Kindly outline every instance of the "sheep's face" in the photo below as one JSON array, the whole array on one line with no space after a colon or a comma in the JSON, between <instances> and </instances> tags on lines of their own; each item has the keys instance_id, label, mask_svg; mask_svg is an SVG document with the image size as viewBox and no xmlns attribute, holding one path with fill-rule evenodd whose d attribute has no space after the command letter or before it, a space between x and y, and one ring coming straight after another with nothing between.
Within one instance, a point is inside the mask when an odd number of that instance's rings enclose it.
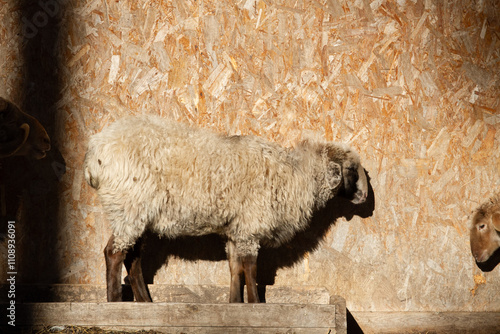
<instances>
[{"instance_id":1,"label":"sheep's face","mask_svg":"<svg viewBox=\"0 0 500 334\"><path fill-rule=\"evenodd\" d=\"M341 164L342 186L339 192L340 195L350 200L355 204L360 204L366 201L368 194L368 183L365 171L360 162L359 155L348 147L329 145L327 148L327 155L329 160Z\"/></svg>"},{"instance_id":2,"label":"sheep's face","mask_svg":"<svg viewBox=\"0 0 500 334\"><path fill-rule=\"evenodd\" d=\"M482 210L479 210L474 213L470 222L470 243L473 256L478 263L486 262L500 246L500 212L487 213Z\"/></svg>"},{"instance_id":3,"label":"sheep's face","mask_svg":"<svg viewBox=\"0 0 500 334\"><path fill-rule=\"evenodd\" d=\"M348 159L343 165L342 170L343 179L344 183L343 191L343 195L349 199L355 204L360 204L365 202L367 198L368 194L368 184L366 174L364 169L359 163L355 163Z\"/></svg>"},{"instance_id":4,"label":"sheep's face","mask_svg":"<svg viewBox=\"0 0 500 334\"><path fill-rule=\"evenodd\" d=\"M33 117L21 111L18 107L4 99L0 97L0 158L12 156L27 156L36 159L40 159L46 157L46 152L50 150L50 139L42 125Z\"/></svg>"}]
</instances>

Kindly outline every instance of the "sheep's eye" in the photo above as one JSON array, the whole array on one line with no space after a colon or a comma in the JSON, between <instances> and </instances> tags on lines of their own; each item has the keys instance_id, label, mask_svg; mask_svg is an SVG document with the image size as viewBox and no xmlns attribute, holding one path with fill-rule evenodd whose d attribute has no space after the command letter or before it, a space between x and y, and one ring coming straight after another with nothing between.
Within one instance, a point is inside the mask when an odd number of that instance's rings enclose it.
<instances>
[{"instance_id":1,"label":"sheep's eye","mask_svg":"<svg viewBox=\"0 0 500 334\"><path fill-rule=\"evenodd\" d=\"M478 229L481 230L485 228L487 226L484 224L480 224L479 226L478 224Z\"/></svg>"}]
</instances>

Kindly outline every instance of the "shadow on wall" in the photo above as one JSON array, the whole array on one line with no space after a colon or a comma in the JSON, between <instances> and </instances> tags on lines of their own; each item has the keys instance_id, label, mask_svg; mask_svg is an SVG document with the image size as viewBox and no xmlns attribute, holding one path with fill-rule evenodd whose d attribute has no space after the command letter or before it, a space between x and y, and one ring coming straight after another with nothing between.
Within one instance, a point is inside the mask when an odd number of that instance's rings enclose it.
<instances>
[{"instance_id":1,"label":"shadow on wall","mask_svg":"<svg viewBox=\"0 0 500 334\"><path fill-rule=\"evenodd\" d=\"M289 242L277 248L264 248L259 252L258 269L257 279L259 284L268 285L273 285L275 282L276 272L281 268L290 267L301 261L307 253L314 251L319 248L322 240L331 227L339 218L343 217L349 221L356 215L362 218L370 217L373 213L375 206L375 201L373 189L369 181L369 192L366 202L356 205L342 197L336 197L329 201L327 205L313 216L310 226L304 231L299 233Z\"/></svg>"},{"instance_id":2,"label":"shadow on wall","mask_svg":"<svg viewBox=\"0 0 500 334\"><path fill-rule=\"evenodd\" d=\"M265 285L274 285L277 272L280 268L290 267L301 261L306 253L316 250L331 226L338 218L343 217L350 221L355 215L366 218L372 215L375 207L375 201L373 189L369 181L369 194L366 202L360 205L356 205L341 197L336 197L329 202L326 207L313 216L311 226L306 230L297 234L291 241L277 248L262 248L259 252L257 281L259 285L260 300L265 301ZM168 258L172 256L191 261L199 260L220 261L226 261L225 244L224 240L218 235L211 235L199 237L185 237L172 240L161 239L153 233L148 232L144 237L142 256L142 265L145 283L152 285L155 273L164 265L168 263Z\"/></svg>"}]
</instances>

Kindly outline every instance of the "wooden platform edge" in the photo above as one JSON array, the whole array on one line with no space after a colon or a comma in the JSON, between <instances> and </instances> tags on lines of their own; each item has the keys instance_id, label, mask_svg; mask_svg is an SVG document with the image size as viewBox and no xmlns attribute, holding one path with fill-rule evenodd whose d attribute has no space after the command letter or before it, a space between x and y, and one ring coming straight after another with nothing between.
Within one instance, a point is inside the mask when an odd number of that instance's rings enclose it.
<instances>
[{"instance_id":1,"label":"wooden platform edge","mask_svg":"<svg viewBox=\"0 0 500 334\"><path fill-rule=\"evenodd\" d=\"M390 334L395 333L401 334L408 333L422 333L457 334L461 333L474 334L500 334L500 312L362 312L350 311L354 318L365 334L380 333Z\"/></svg>"},{"instance_id":2,"label":"wooden platform edge","mask_svg":"<svg viewBox=\"0 0 500 334\"><path fill-rule=\"evenodd\" d=\"M346 334L345 319L337 319L337 305L275 304L204 304L182 303L137 303L131 302L109 303L82 303L63 302L59 303L34 303L18 304L15 311L16 325L18 329L31 328L35 329L51 325L58 325L92 327L97 327L105 329L128 330L136 329L194 333L213 333L226 332L230 329L238 329L237 333L284 333L290 331L297 333L329 333ZM5 309L4 303L1 308Z\"/></svg>"}]
</instances>

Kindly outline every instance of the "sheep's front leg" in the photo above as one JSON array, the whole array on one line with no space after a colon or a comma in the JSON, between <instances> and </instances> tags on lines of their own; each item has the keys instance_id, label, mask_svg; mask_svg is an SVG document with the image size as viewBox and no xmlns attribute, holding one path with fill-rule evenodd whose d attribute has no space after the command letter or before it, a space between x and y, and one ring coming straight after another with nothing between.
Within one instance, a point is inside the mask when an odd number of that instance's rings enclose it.
<instances>
[{"instance_id":1,"label":"sheep's front leg","mask_svg":"<svg viewBox=\"0 0 500 334\"><path fill-rule=\"evenodd\" d=\"M250 255L240 256L236 250L235 242L229 241L227 245L227 251L231 275L230 296L230 303L243 302L243 295L242 282L244 277L247 288L248 303L256 303L260 302L258 294L256 281L257 271L257 256Z\"/></svg>"},{"instance_id":2,"label":"sheep's front leg","mask_svg":"<svg viewBox=\"0 0 500 334\"><path fill-rule=\"evenodd\" d=\"M123 262L126 256L126 252L122 251L114 252L114 236L111 236L104 250L106 266L107 295L107 302L117 302L122 300L121 277L121 271Z\"/></svg>"},{"instance_id":3,"label":"sheep's front leg","mask_svg":"<svg viewBox=\"0 0 500 334\"><path fill-rule=\"evenodd\" d=\"M149 292L145 283L142 271L141 260L141 255L142 239L138 239L136 243L133 248L128 252L124 261L125 266L127 270L129 277L130 284L135 298L137 302L152 302Z\"/></svg>"},{"instance_id":4,"label":"sheep's front leg","mask_svg":"<svg viewBox=\"0 0 500 334\"><path fill-rule=\"evenodd\" d=\"M257 256L248 255L243 257L242 261L245 278L247 289L247 295L249 303L259 303L260 301L258 294L256 278L257 274Z\"/></svg>"},{"instance_id":5,"label":"sheep's front leg","mask_svg":"<svg viewBox=\"0 0 500 334\"><path fill-rule=\"evenodd\" d=\"M227 252L230 270L231 279L230 286L230 303L239 303L243 302L243 292L242 288L243 270L243 265L240 257L236 253L236 248L233 242L229 241L227 244Z\"/></svg>"}]
</instances>

